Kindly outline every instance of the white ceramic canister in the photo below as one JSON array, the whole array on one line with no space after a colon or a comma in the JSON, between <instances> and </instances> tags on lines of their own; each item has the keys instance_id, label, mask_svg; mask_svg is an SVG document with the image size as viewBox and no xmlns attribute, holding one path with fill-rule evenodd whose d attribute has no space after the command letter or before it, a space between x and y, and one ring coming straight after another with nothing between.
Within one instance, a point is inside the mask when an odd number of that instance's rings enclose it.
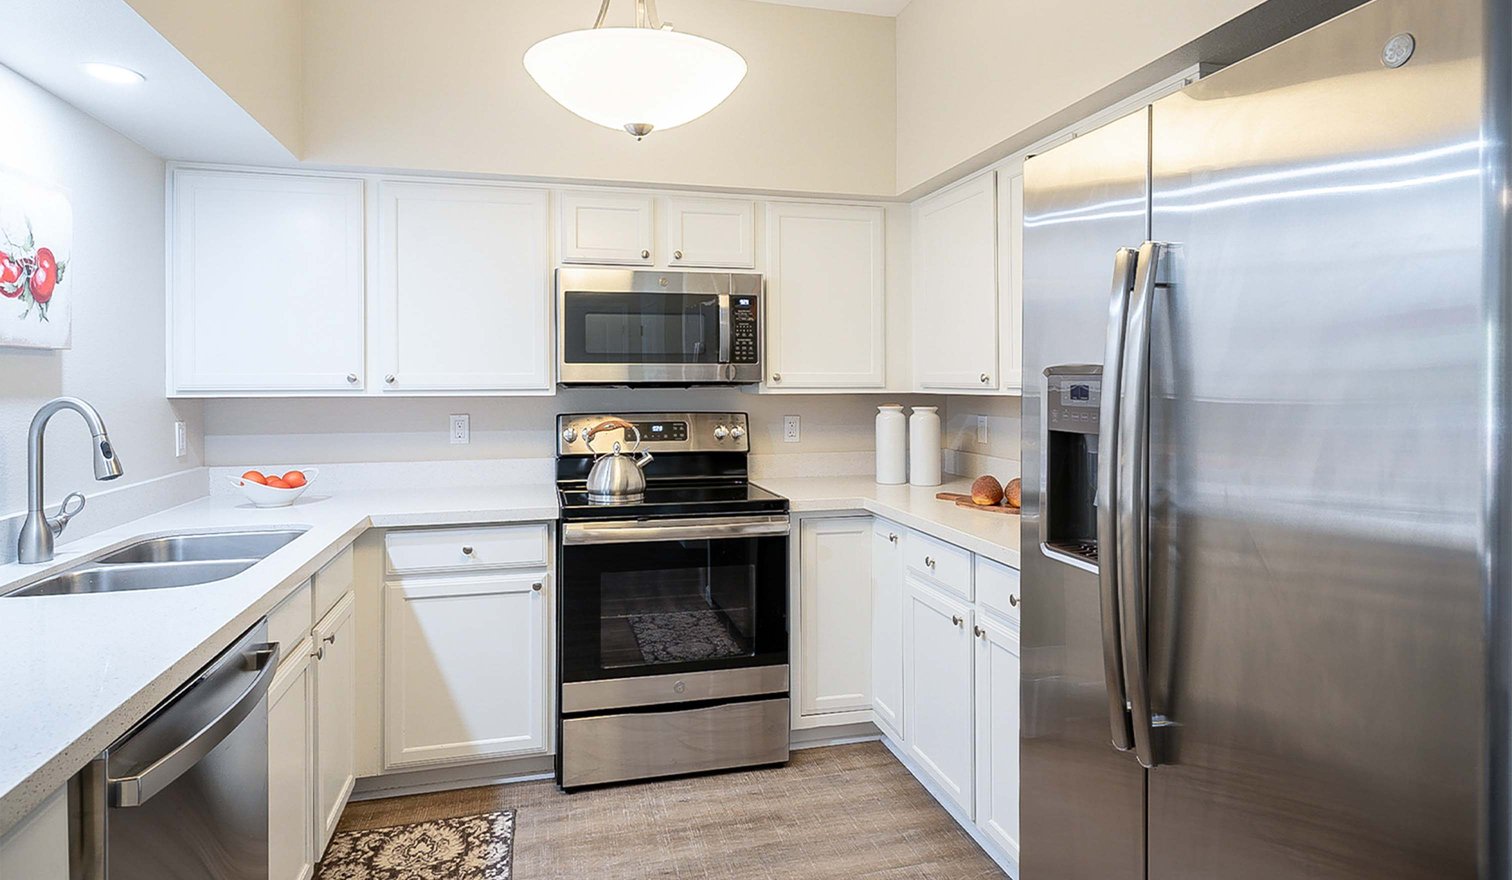
<instances>
[{"instance_id":1,"label":"white ceramic canister","mask_svg":"<svg viewBox=\"0 0 1512 880\"><path fill-rule=\"evenodd\" d=\"M937 486L941 484L942 457L941 446L941 422L935 406L914 406L909 421L909 482L917 486Z\"/></svg>"},{"instance_id":2,"label":"white ceramic canister","mask_svg":"<svg viewBox=\"0 0 1512 880\"><path fill-rule=\"evenodd\" d=\"M907 482L907 418L904 414L902 405L888 404L878 406L879 411L875 419L876 441L876 483L888 485L899 485Z\"/></svg>"}]
</instances>

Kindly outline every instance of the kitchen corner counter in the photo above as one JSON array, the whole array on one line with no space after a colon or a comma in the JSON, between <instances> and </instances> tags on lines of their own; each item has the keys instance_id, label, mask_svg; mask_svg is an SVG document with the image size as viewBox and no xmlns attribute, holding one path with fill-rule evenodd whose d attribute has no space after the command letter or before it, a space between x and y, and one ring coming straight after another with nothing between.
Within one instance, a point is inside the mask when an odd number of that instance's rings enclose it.
<instances>
[{"instance_id":1,"label":"kitchen corner counter","mask_svg":"<svg viewBox=\"0 0 1512 880\"><path fill-rule=\"evenodd\" d=\"M938 487L918 487L907 485L879 485L870 475L860 476L774 478L755 478L753 482L790 500L791 510L796 514L823 512L865 511L952 543L978 554L1016 568L1020 565L1019 516L961 509L953 503L936 499L936 492L969 493L971 480L964 478L950 480Z\"/></svg>"},{"instance_id":2,"label":"kitchen corner counter","mask_svg":"<svg viewBox=\"0 0 1512 880\"><path fill-rule=\"evenodd\" d=\"M309 494L287 509L256 509L238 497L211 496L61 545L55 561L44 565L0 564L0 594L61 570L80 560L152 536L249 528L308 527L308 531L239 575L204 585L119 593L0 598L0 836L6 833L86 764L367 529L556 520L558 511L554 485L546 481L538 485L343 492L333 498Z\"/></svg>"}]
</instances>

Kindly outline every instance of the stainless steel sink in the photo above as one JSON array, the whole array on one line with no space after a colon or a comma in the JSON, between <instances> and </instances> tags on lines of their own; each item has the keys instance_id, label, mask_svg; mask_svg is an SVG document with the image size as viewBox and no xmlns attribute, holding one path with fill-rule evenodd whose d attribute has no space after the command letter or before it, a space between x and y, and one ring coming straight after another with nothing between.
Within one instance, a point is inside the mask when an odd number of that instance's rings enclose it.
<instances>
[{"instance_id":1,"label":"stainless steel sink","mask_svg":"<svg viewBox=\"0 0 1512 880\"><path fill-rule=\"evenodd\" d=\"M143 563L116 565L102 565L90 564L65 571L7 594L7 597L18 597L117 592L179 587L208 583L233 576L251 567L258 559Z\"/></svg>"},{"instance_id":2,"label":"stainless steel sink","mask_svg":"<svg viewBox=\"0 0 1512 880\"><path fill-rule=\"evenodd\" d=\"M71 567L46 578L11 591L0 597L22 597L134 591L200 585L231 577L244 571L304 533L299 530L245 531L166 536L144 540L93 558L82 560Z\"/></svg>"},{"instance_id":3,"label":"stainless steel sink","mask_svg":"<svg viewBox=\"0 0 1512 880\"><path fill-rule=\"evenodd\" d=\"M93 560L97 564L123 564L225 560L238 559L261 559L302 535L305 530L284 530L280 531L250 531L168 536L151 539L132 544Z\"/></svg>"}]
</instances>

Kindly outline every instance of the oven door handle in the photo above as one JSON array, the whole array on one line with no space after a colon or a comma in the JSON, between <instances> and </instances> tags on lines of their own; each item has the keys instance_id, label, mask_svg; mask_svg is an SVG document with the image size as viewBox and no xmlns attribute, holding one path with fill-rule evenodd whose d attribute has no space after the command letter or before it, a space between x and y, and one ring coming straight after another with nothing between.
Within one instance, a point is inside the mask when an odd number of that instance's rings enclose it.
<instances>
[{"instance_id":1,"label":"oven door handle","mask_svg":"<svg viewBox=\"0 0 1512 880\"><path fill-rule=\"evenodd\" d=\"M786 516L751 516L747 517L695 518L653 520L609 521L565 524L562 535L563 544L568 546L621 543L643 543L680 540L710 540L789 535L790 519Z\"/></svg>"}]
</instances>

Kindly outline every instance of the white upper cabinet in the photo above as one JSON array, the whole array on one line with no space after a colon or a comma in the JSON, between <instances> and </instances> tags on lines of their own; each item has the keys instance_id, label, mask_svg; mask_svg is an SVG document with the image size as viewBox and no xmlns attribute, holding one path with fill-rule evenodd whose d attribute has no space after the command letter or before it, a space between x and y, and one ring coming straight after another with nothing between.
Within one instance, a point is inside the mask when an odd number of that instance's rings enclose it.
<instances>
[{"instance_id":1,"label":"white upper cabinet","mask_svg":"<svg viewBox=\"0 0 1512 880\"><path fill-rule=\"evenodd\" d=\"M170 264L170 394L362 391L364 372L364 232L363 181L356 179L182 169L173 171Z\"/></svg>"},{"instance_id":2,"label":"white upper cabinet","mask_svg":"<svg viewBox=\"0 0 1512 880\"><path fill-rule=\"evenodd\" d=\"M666 200L666 264L673 267L755 268L754 202L742 200L671 197Z\"/></svg>"},{"instance_id":3,"label":"white upper cabinet","mask_svg":"<svg viewBox=\"0 0 1512 880\"><path fill-rule=\"evenodd\" d=\"M880 388L885 385L885 246L884 211L879 207L773 202L766 206L766 390Z\"/></svg>"},{"instance_id":4,"label":"white upper cabinet","mask_svg":"<svg viewBox=\"0 0 1512 880\"><path fill-rule=\"evenodd\" d=\"M998 344L999 330L997 270L997 210L994 172L987 172L914 204L913 224L914 276L913 295L915 384L922 390L949 390L994 391L1002 387Z\"/></svg>"},{"instance_id":5,"label":"white upper cabinet","mask_svg":"<svg viewBox=\"0 0 1512 880\"><path fill-rule=\"evenodd\" d=\"M1001 363L1002 388L1011 391L1021 391L1023 382L1022 368L1023 254L1023 181L1022 162L997 172L998 188L998 221L997 226L999 261L999 339Z\"/></svg>"},{"instance_id":6,"label":"white upper cabinet","mask_svg":"<svg viewBox=\"0 0 1512 880\"><path fill-rule=\"evenodd\" d=\"M378 186L377 325L379 386L385 391L550 391L550 296L548 191L491 185L383 181Z\"/></svg>"},{"instance_id":7,"label":"white upper cabinet","mask_svg":"<svg viewBox=\"0 0 1512 880\"><path fill-rule=\"evenodd\" d=\"M654 227L654 198L649 195L564 191L559 194L558 204L560 260L566 263L633 265L653 265L655 256Z\"/></svg>"}]
</instances>

